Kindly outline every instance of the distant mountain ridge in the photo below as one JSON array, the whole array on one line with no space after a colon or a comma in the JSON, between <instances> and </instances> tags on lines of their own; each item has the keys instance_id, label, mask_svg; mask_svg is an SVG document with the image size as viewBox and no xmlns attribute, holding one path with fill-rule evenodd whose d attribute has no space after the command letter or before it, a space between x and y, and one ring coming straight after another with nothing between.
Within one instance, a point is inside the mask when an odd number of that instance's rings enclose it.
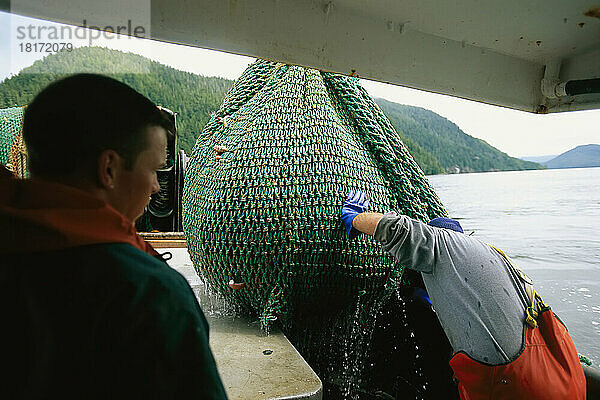
<instances>
[{"instance_id":1,"label":"distant mountain ridge","mask_svg":"<svg viewBox=\"0 0 600 400\"><path fill-rule=\"evenodd\" d=\"M202 76L177 70L135 54L97 47L81 47L72 51L49 55L23 70L17 75L0 82L0 108L27 105L40 90L51 82L67 74L78 72L101 72L129 85L155 102L178 113L179 147L190 153L198 136L212 113L218 109L227 91L233 82L226 79ZM393 124L422 170L427 174L535 169L545 168L538 164L512 158L479 139L467 135L451 122L430 110L393 103L382 99L375 99L377 103Z\"/></svg>"},{"instance_id":2,"label":"distant mountain ridge","mask_svg":"<svg viewBox=\"0 0 600 400\"><path fill-rule=\"evenodd\" d=\"M443 117L429 110L418 107L398 104L382 99L376 99L375 101L390 120L398 132L409 139L406 144L413 155L424 171L429 174L442 173L480 172L493 171L545 169L542 165L512 157L496 149L484 141L466 134L455 124ZM437 164L420 163L419 156L422 152L429 154L436 160Z\"/></svg>"},{"instance_id":3,"label":"distant mountain ridge","mask_svg":"<svg viewBox=\"0 0 600 400\"><path fill-rule=\"evenodd\" d=\"M586 145L581 145L561 154L558 156L544 163L549 169L573 168L600 167L600 145L596 144L590 144Z\"/></svg>"},{"instance_id":4,"label":"distant mountain ridge","mask_svg":"<svg viewBox=\"0 0 600 400\"><path fill-rule=\"evenodd\" d=\"M553 155L533 156L524 156L518 157L521 159L526 161L530 161L542 164L558 156L555 154Z\"/></svg>"}]
</instances>

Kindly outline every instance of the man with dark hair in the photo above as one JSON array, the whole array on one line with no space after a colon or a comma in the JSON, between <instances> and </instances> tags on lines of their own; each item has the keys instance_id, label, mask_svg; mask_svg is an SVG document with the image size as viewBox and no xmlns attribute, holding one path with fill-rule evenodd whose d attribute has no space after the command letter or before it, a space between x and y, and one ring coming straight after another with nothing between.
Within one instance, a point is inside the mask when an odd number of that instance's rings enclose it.
<instances>
[{"instance_id":1,"label":"man with dark hair","mask_svg":"<svg viewBox=\"0 0 600 400\"><path fill-rule=\"evenodd\" d=\"M392 212L384 214L368 212L368 201L364 193L351 191L340 214L350 239L363 232L372 236L404 266L421 273L433 307L455 353L449 363L458 381L458 390L462 399L576 399L586 399L586 380L574 345L565 327L556 317L535 291L529 279L515 267L502 251L464 234L459 221L443 217L434 218L427 224Z\"/></svg>"},{"instance_id":2,"label":"man with dark hair","mask_svg":"<svg viewBox=\"0 0 600 400\"><path fill-rule=\"evenodd\" d=\"M2 360L5 366L0 387L1 398L166 398L196 397L206 399L222 399L226 397L208 342L207 322L187 281L164 262L158 253L137 236L133 223L143 212L152 194L160 190L155 172L165 164L168 123L154 103L126 85L99 75L79 74L55 82L40 92L28 107L24 116L23 134L29 153L31 180L15 180L5 168L0 169L0 276L3 328L0 337Z\"/></svg>"},{"instance_id":3,"label":"man with dark hair","mask_svg":"<svg viewBox=\"0 0 600 400\"><path fill-rule=\"evenodd\" d=\"M130 87L118 81L104 76L89 74L78 74L51 84L36 96L34 100L28 105L23 122L23 135L27 146L30 169L31 173L39 177L62 180L70 176L95 175L96 157L102 150L113 149L124 159L127 168L131 169L136 156L143 149L147 147L146 127L162 127L168 132L171 128L170 123L153 103Z\"/></svg>"}]
</instances>

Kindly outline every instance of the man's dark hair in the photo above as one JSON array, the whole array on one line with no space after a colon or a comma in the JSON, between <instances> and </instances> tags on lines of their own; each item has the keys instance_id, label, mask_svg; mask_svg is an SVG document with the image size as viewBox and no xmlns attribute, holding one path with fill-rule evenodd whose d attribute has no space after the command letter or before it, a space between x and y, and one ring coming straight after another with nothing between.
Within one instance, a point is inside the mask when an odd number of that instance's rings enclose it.
<instances>
[{"instance_id":1,"label":"man's dark hair","mask_svg":"<svg viewBox=\"0 0 600 400\"><path fill-rule=\"evenodd\" d=\"M131 170L139 153L145 149L147 145L145 134L147 127L159 126L169 131L170 123L154 103L130 87L112 78L94 74L76 74L54 82L41 91L27 107L24 115L23 136L27 148L29 167L33 175L48 178L55 178L81 171L85 175L94 174L97 157L103 151L109 149L115 150L125 161L125 167Z\"/></svg>"}]
</instances>

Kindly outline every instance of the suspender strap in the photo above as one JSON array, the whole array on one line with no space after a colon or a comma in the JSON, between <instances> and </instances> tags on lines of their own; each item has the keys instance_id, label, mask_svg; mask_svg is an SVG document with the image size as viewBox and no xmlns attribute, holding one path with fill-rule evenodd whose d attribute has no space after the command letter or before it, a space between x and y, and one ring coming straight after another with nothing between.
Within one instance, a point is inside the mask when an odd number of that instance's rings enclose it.
<instances>
[{"instance_id":1,"label":"suspender strap","mask_svg":"<svg viewBox=\"0 0 600 400\"><path fill-rule=\"evenodd\" d=\"M501 254L508 264L510 273L519 281L521 281L527 297L530 303L526 305L525 318L527 324L534 329L537 327L537 317L540 312L548 308L548 307L543 301L540 295L536 292L531 280L523 271L515 267L512 261L503 251L493 246L492 247L500 254Z\"/></svg>"}]
</instances>

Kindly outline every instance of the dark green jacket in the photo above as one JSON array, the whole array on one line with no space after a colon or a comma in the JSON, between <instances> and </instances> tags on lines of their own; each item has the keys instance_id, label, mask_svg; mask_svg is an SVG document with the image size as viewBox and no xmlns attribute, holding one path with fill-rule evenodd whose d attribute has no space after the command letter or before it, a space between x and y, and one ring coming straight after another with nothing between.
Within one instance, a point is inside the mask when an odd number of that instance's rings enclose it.
<instances>
[{"instance_id":1,"label":"dark green jacket","mask_svg":"<svg viewBox=\"0 0 600 400\"><path fill-rule=\"evenodd\" d=\"M6 256L0 261L0 275L2 318L2 354L0 360L4 365L1 392L5 392L3 398L106 398L158 398L162 399L177 398L222 399L226 398L208 343L208 324L186 280L164 262L141 251L128 244L97 244L62 250Z\"/></svg>"}]
</instances>

